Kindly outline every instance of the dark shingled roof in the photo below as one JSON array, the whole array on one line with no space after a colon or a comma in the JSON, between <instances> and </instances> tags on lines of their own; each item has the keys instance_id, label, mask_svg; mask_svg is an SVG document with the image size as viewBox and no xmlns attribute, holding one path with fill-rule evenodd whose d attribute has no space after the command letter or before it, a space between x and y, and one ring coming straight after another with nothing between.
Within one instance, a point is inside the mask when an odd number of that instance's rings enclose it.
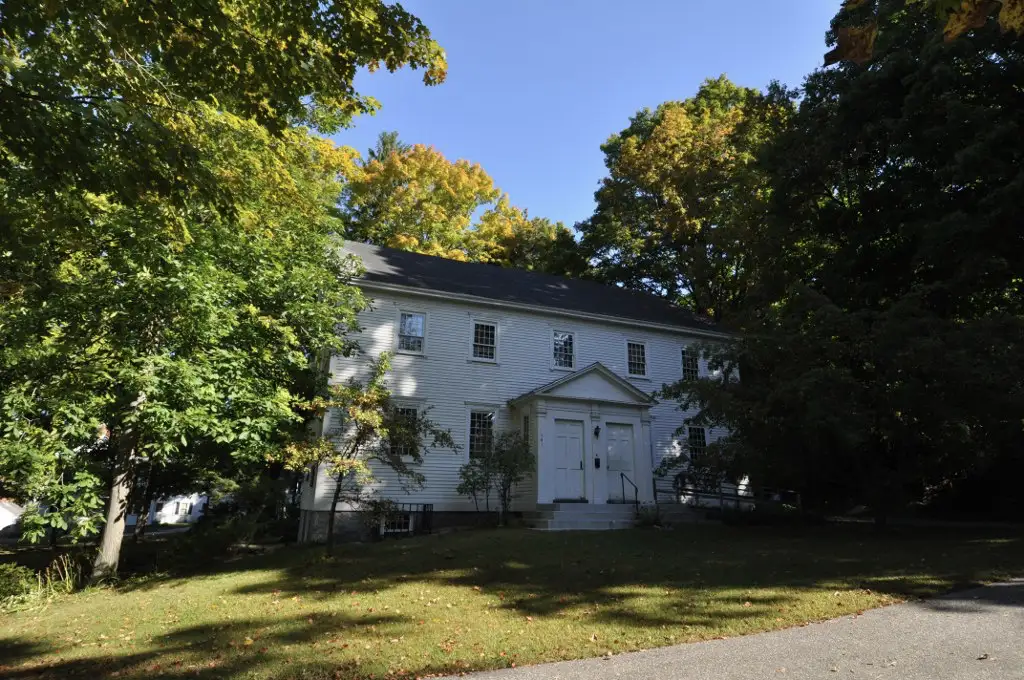
<instances>
[{"instance_id":1,"label":"dark shingled roof","mask_svg":"<svg viewBox=\"0 0 1024 680\"><path fill-rule=\"evenodd\" d=\"M363 279L370 284L394 285L417 289L475 296L498 301L547 307L557 311L570 311L712 331L718 330L713 323L658 297L605 284L480 263L468 263L346 240L344 250L360 257L366 270Z\"/></svg>"}]
</instances>

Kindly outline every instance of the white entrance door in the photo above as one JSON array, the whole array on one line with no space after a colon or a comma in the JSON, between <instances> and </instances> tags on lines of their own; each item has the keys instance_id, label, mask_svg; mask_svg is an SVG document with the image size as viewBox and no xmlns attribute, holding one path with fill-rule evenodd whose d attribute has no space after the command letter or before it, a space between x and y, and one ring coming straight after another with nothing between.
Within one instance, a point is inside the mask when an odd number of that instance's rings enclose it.
<instances>
[{"instance_id":1,"label":"white entrance door","mask_svg":"<svg viewBox=\"0 0 1024 680\"><path fill-rule=\"evenodd\" d=\"M620 476L624 473L635 485L637 481L635 471L635 454L633 424L607 423L606 427L608 486L610 499L623 499L632 501L634 497L633 487Z\"/></svg>"},{"instance_id":2,"label":"white entrance door","mask_svg":"<svg viewBox=\"0 0 1024 680\"><path fill-rule=\"evenodd\" d=\"M585 497L584 488L584 480L583 421L555 419L554 466L554 499L576 499Z\"/></svg>"}]
</instances>

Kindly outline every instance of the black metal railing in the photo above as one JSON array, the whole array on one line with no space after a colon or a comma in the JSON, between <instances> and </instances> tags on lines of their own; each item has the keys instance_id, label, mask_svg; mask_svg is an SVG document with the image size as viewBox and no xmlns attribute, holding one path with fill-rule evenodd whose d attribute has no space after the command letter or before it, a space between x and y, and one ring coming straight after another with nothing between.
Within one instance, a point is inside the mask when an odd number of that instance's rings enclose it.
<instances>
[{"instance_id":1,"label":"black metal railing","mask_svg":"<svg viewBox=\"0 0 1024 680\"><path fill-rule=\"evenodd\" d=\"M754 487L729 483L721 483L716 486L682 483L677 479L665 477L654 477L654 497L656 503L684 504L691 507L714 508L738 510L752 510L757 506L782 505L790 505L797 508L801 507L801 497L799 492L767 487Z\"/></svg>"},{"instance_id":2,"label":"black metal railing","mask_svg":"<svg viewBox=\"0 0 1024 680\"><path fill-rule=\"evenodd\" d=\"M620 472L620 480L622 496L622 503L626 502L625 486L627 482L633 489L634 493L634 505L637 509L639 507L638 492L638 487L622 472Z\"/></svg>"}]
</instances>

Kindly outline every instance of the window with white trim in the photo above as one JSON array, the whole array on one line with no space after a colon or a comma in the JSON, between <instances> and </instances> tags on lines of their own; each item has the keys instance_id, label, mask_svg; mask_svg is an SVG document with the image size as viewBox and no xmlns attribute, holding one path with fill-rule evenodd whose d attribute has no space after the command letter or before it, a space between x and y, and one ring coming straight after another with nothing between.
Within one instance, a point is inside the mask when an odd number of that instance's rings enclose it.
<instances>
[{"instance_id":1,"label":"window with white trim","mask_svg":"<svg viewBox=\"0 0 1024 680\"><path fill-rule=\"evenodd\" d=\"M480 360L491 361L496 361L497 324L492 322L482 321L474 321L473 326L472 358Z\"/></svg>"},{"instance_id":2,"label":"window with white trim","mask_svg":"<svg viewBox=\"0 0 1024 680\"><path fill-rule=\"evenodd\" d=\"M417 312L400 312L397 350L401 352L416 353L422 353L424 349L425 327L425 315Z\"/></svg>"},{"instance_id":3,"label":"window with white trim","mask_svg":"<svg viewBox=\"0 0 1024 680\"><path fill-rule=\"evenodd\" d=\"M471 459L485 456L489 454L493 441L495 414L494 410L481 410L470 411L468 437L468 452Z\"/></svg>"},{"instance_id":4,"label":"window with white trim","mask_svg":"<svg viewBox=\"0 0 1024 680\"><path fill-rule=\"evenodd\" d=\"M574 333L570 332L554 330L553 333L553 365L558 368L564 368L573 369L575 366L575 342Z\"/></svg>"},{"instance_id":5,"label":"window with white trim","mask_svg":"<svg viewBox=\"0 0 1024 680\"><path fill-rule=\"evenodd\" d=\"M631 376L643 377L647 375L647 368L646 345L641 342L633 342L631 341L627 343L627 372Z\"/></svg>"},{"instance_id":6,"label":"window with white trim","mask_svg":"<svg viewBox=\"0 0 1024 680\"><path fill-rule=\"evenodd\" d=\"M392 457L403 456L412 456L417 453L418 442L416 440L416 421L418 417L418 409L414 407L399 406L393 408L393 420L392 429L389 433L389 447Z\"/></svg>"},{"instance_id":7,"label":"window with white trim","mask_svg":"<svg viewBox=\"0 0 1024 680\"><path fill-rule=\"evenodd\" d=\"M701 427L695 427L691 426L687 428L687 439L688 451L691 457L700 457L706 452L707 446L707 441L705 428Z\"/></svg>"},{"instance_id":8,"label":"window with white trim","mask_svg":"<svg viewBox=\"0 0 1024 680\"><path fill-rule=\"evenodd\" d=\"M699 356L697 351L689 348L683 348L681 353L682 371L682 377L684 381L694 381L698 380L699 374Z\"/></svg>"}]
</instances>

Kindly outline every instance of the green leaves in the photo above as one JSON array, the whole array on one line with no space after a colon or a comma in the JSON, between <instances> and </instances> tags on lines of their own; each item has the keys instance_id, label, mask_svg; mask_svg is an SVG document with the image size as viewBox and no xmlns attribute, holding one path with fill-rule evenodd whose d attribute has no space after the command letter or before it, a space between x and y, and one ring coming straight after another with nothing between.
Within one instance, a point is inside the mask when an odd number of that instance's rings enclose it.
<instances>
[{"instance_id":1,"label":"green leaves","mask_svg":"<svg viewBox=\"0 0 1024 680\"><path fill-rule=\"evenodd\" d=\"M947 43L935 29L932 17L918 6L891 15L870 68L846 64L809 75L799 110L784 133L762 152L759 162L770 178L771 200L762 225L745 243L755 273L745 307L735 320L747 332L742 341L712 353L711 361L738 368L743 381L728 384L708 380L674 386L683 406L698 409L686 420L732 432L716 446L720 467L750 475L756 483L799 489L808 505L832 512L868 504L881 515L907 501L930 502L995 469L1015 470L1021 427L1024 319L1021 288L1024 247L1016 226L1021 218L1019 201L1007 200L1024 186L1019 89L1010 75L1024 72L1019 39L987 24ZM990 484L975 503L986 503L999 492Z\"/></svg>"},{"instance_id":2,"label":"green leaves","mask_svg":"<svg viewBox=\"0 0 1024 680\"><path fill-rule=\"evenodd\" d=\"M18 479L21 492L38 499L27 479L58 472L46 462L58 452L101 446L95 431L103 423L115 439L128 431L137 440L135 453L158 461L170 459L195 438L234 443L240 451L264 444L297 418L291 386L298 375L309 372L314 358L343 346L338 331L352 326L363 298L349 282L356 271L356 262L341 256L333 232L338 225L324 209L340 190L336 177L352 156L298 129L274 138L256 124L199 106L188 126L179 130L203 167L234 200L230 210L198 202L177 207L150 193L134 205L81 190L43 196L12 176L4 186L13 202L40 207L31 219L10 213L0 249L23 252L27 245L51 255L47 262L21 261L12 272L19 294L8 298L0 311L0 374L3 379L4 441L25 454L4 460L3 478ZM43 484L37 493L50 494L54 488Z\"/></svg>"},{"instance_id":3,"label":"green leaves","mask_svg":"<svg viewBox=\"0 0 1024 680\"><path fill-rule=\"evenodd\" d=\"M0 64L0 447L0 479L5 491L37 503L55 527L64 523L64 507L74 507L76 526L95 528L95 506L71 497L96 498L91 479L109 483L111 504L126 494L140 460L151 468L188 459L189 474L216 467L224 447L240 460L255 460L301 420L295 405L327 387L318 369L322 358L343 348L363 299L351 283L359 264L340 255L340 224L331 213L341 191L340 177L352 175L354 153L313 135L304 125L329 133L378 105L352 88L359 67L423 68L427 85L445 79L444 54L421 23L398 5L372 0L324 2L111 0L34 3L16 0L4 4ZM122 508L114 507L102 550L104 570L116 569Z\"/></svg>"},{"instance_id":4,"label":"green leaves","mask_svg":"<svg viewBox=\"0 0 1024 680\"><path fill-rule=\"evenodd\" d=\"M763 222L769 193L765 175L753 162L760 149L784 127L793 110L792 93L774 85L767 93L736 86L724 77L706 80L693 98L679 102L665 102L654 111L640 110L628 128L610 138L603 147L609 172L595 196L598 206L592 218L578 225L584 250L594 259L596 274L605 281L659 295L686 306L698 314L717 319L725 318L742 304L751 274L745 246Z\"/></svg>"}]
</instances>

